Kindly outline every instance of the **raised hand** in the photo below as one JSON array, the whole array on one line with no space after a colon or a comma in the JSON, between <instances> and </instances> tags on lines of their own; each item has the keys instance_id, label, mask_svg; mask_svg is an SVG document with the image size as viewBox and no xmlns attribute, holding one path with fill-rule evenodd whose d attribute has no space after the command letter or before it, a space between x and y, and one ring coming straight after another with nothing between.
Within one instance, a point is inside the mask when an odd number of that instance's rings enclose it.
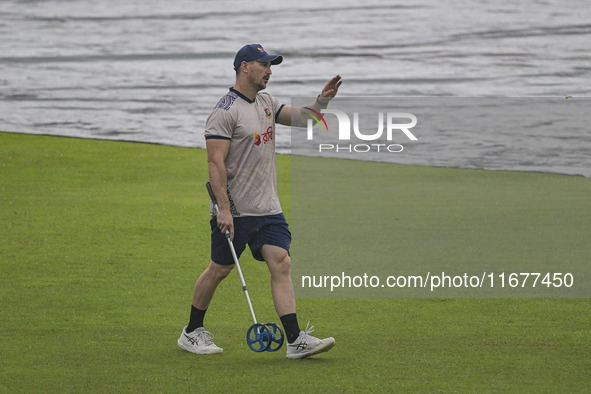
<instances>
[{"instance_id":1,"label":"raised hand","mask_svg":"<svg viewBox=\"0 0 591 394\"><path fill-rule=\"evenodd\" d=\"M334 97L335 97L342 82L342 77L339 75L334 76L336 77L331 78L322 90L319 99L321 99L322 103L330 101Z\"/></svg>"}]
</instances>

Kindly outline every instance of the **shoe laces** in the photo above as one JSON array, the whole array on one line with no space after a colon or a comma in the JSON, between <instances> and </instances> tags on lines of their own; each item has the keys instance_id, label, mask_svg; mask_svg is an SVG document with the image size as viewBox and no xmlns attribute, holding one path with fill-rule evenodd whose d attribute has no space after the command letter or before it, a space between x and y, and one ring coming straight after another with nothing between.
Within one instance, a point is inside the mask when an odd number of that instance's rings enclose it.
<instances>
[{"instance_id":1,"label":"shoe laces","mask_svg":"<svg viewBox=\"0 0 591 394\"><path fill-rule=\"evenodd\" d=\"M197 332L196 335L198 339L198 340L203 341L204 345L209 345L213 344L213 340L214 336L211 332L207 331L203 330L205 331Z\"/></svg>"},{"instance_id":2,"label":"shoe laces","mask_svg":"<svg viewBox=\"0 0 591 394\"><path fill-rule=\"evenodd\" d=\"M310 326L310 321L307 322L306 329L302 332L304 332L304 338L302 338L302 342L304 343L308 343L313 345L317 345L320 341L320 339L310 335L314 330L314 326Z\"/></svg>"},{"instance_id":3,"label":"shoe laces","mask_svg":"<svg viewBox=\"0 0 591 394\"><path fill-rule=\"evenodd\" d=\"M305 329L304 332L307 336L314 331L314 326L310 326L310 321L308 321Z\"/></svg>"}]
</instances>

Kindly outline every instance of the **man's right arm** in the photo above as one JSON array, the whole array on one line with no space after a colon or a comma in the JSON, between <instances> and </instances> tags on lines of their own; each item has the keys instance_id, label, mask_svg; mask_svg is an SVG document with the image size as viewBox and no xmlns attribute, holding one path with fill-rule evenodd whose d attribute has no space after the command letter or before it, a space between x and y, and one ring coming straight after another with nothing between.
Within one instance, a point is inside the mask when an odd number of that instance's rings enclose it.
<instances>
[{"instance_id":1,"label":"man's right arm","mask_svg":"<svg viewBox=\"0 0 591 394\"><path fill-rule=\"evenodd\" d=\"M213 192L217 200L219 211L217 218L217 224L223 234L229 230L231 239L233 239L234 233L233 219L230 210L230 205L227 193L227 176L225 162L229 149L230 143L230 139L206 139L206 144L208 160L209 177Z\"/></svg>"}]
</instances>

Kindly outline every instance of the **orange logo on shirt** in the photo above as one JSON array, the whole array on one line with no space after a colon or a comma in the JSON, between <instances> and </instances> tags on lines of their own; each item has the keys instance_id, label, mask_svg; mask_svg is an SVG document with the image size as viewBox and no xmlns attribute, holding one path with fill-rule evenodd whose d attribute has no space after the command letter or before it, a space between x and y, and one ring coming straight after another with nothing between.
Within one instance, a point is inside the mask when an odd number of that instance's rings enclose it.
<instances>
[{"instance_id":1,"label":"orange logo on shirt","mask_svg":"<svg viewBox=\"0 0 591 394\"><path fill-rule=\"evenodd\" d=\"M273 139L273 127L269 125L266 132L260 135L256 132L254 133L255 139L254 145L256 146L260 146L261 142L265 144L271 140Z\"/></svg>"}]
</instances>

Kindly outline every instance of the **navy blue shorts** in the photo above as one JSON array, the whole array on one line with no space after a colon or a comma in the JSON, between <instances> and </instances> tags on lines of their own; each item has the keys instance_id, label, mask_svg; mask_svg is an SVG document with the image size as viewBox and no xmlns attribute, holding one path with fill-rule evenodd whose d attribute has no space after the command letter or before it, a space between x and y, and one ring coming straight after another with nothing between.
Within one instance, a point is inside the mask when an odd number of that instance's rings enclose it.
<instances>
[{"instance_id":1,"label":"navy blue shorts","mask_svg":"<svg viewBox=\"0 0 591 394\"><path fill-rule=\"evenodd\" d=\"M248 243L253 257L259 261L264 261L261 252L261 247L265 244L282 247L289 253L289 249L291 241L291 234L287 223L283 213L275 215L256 217L255 216L241 217L234 217L234 235L233 244L237 255L239 258ZM211 237L211 259L216 263L222 265L232 265L234 262L226 237L222 234L217 225L217 217L215 216L210 220L210 225L212 230Z\"/></svg>"}]
</instances>

